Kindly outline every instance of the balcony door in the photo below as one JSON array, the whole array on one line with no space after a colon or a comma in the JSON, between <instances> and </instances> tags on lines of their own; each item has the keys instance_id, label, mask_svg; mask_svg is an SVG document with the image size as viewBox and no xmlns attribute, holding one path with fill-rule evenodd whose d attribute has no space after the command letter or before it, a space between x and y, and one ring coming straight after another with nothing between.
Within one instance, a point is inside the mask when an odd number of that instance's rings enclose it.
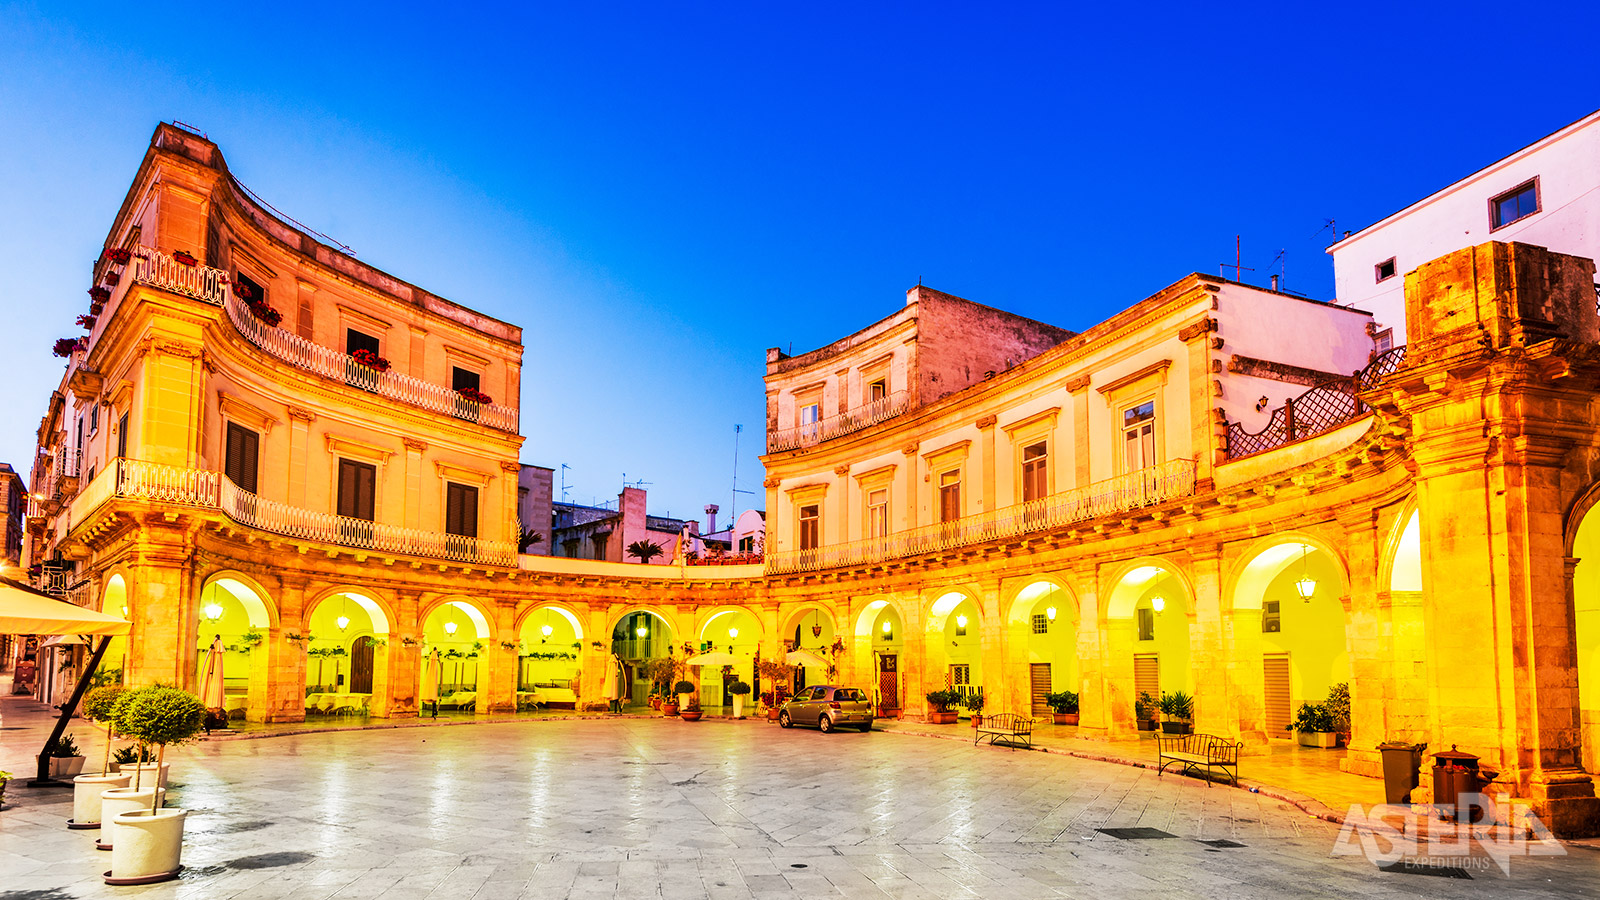
<instances>
[{"instance_id":1,"label":"balcony door","mask_svg":"<svg viewBox=\"0 0 1600 900\"><path fill-rule=\"evenodd\" d=\"M478 488L471 486L447 482L445 529L447 536L447 549L453 557L470 556L475 546L475 539L478 533Z\"/></svg>"},{"instance_id":2,"label":"balcony door","mask_svg":"<svg viewBox=\"0 0 1600 900\"><path fill-rule=\"evenodd\" d=\"M340 518L341 537L345 542L361 546L371 545L373 537L373 521L375 517L375 497L376 471L374 465L357 461L340 458L338 472L337 513Z\"/></svg>"}]
</instances>

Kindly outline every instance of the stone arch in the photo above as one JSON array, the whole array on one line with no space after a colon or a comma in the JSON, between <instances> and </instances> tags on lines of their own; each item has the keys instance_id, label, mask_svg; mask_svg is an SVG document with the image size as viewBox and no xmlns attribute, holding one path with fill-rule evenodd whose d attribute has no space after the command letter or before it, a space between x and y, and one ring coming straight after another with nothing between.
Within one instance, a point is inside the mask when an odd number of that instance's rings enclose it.
<instances>
[{"instance_id":1,"label":"stone arch","mask_svg":"<svg viewBox=\"0 0 1600 900\"><path fill-rule=\"evenodd\" d=\"M1577 723L1579 738L1579 758L1584 769L1590 773L1600 772L1600 512L1594 511L1600 496L1596 485L1584 493L1575 504L1566 529L1568 536L1567 555L1571 561L1569 597L1572 604L1573 628L1573 654L1578 682Z\"/></svg>"},{"instance_id":2,"label":"stone arch","mask_svg":"<svg viewBox=\"0 0 1600 900\"><path fill-rule=\"evenodd\" d=\"M1377 584L1379 590L1420 592L1423 588L1421 562L1421 525L1420 512L1416 496L1411 494L1401 505L1391 525L1378 561Z\"/></svg>"},{"instance_id":3,"label":"stone arch","mask_svg":"<svg viewBox=\"0 0 1600 900\"><path fill-rule=\"evenodd\" d=\"M132 576L120 565L110 571L99 594L101 612L132 620L130 581ZM118 635L113 637L99 666L102 672L117 671L119 683L127 683L126 666L129 644L129 635Z\"/></svg>"},{"instance_id":4,"label":"stone arch","mask_svg":"<svg viewBox=\"0 0 1600 900\"><path fill-rule=\"evenodd\" d=\"M1007 580L1011 583L1003 596L1003 605L1005 620L1009 625L1030 624L1033 607L1045 596L1057 592L1064 594L1064 601L1058 608L1058 614L1070 611L1072 619L1076 620L1078 596L1074 588L1062 577L1047 572L1035 575L1017 576ZM1036 591L1040 586L1047 586L1046 590Z\"/></svg>"},{"instance_id":5,"label":"stone arch","mask_svg":"<svg viewBox=\"0 0 1600 900\"><path fill-rule=\"evenodd\" d=\"M250 576L236 570L229 569L214 572L207 576L201 586L200 599L202 610L207 601L208 591L216 587L226 591L231 598L239 602L246 612L251 626L260 629L276 629L279 625L278 610L269 593L260 583Z\"/></svg>"},{"instance_id":6,"label":"stone arch","mask_svg":"<svg viewBox=\"0 0 1600 900\"><path fill-rule=\"evenodd\" d=\"M1081 693L1081 666L1078 657L1077 639L1079 604L1077 593L1066 579L1050 573L1017 576L1002 586L1005 644L1005 682L1008 686L1005 708L1039 717L1050 716L1052 711L1034 689L1035 678L1047 683L1044 693L1067 691ZM1045 615L1042 633L1035 628L1034 615Z\"/></svg>"},{"instance_id":7,"label":"stone arch","mask_svg":"<svg viewBox=\"0 0 1600 900\"><path fill-rule=\"evenodd\" d=\"M513 630L514 634L521 635L529 621L538 613L546 611L553 612L561 616L573 630L577 640L585 640L580 615L563 603L555 601L544 601L531 604L518 613L514 621Z\"/></svg>"},{"instance_id":8,"label":"stone arch","mask_svg":"<svg viewBox=\"0 0 1600 900\"><path fill-rule=\"evenodd\" d=\"M1194 595L1193 585L1184 567L1170 560L1160 557L1141 557L1124 562L1113 570L1115 576L1105 580L1113 587L1105 592L1100 614L1102 619L1132 618L1138 601L1141 586L1149 583L1151 579L1166 577L1176 580L1181 589L1186 609L1192 607ZM1149 570L1164 572L1165 576L1153 574Z\"/></svg>"},{"instance_id":9,"label":"stone arch","mask_svg":"<svg viewBox=\"0 0 1600 900\"><path fill-rule=\"evenodd\" d=\"M1325 539L1308 532L1292 530L1272 534L1254 541L1237 559L1225 579L1223 595L1232 610L1261 609L1262 589L1276 577L1308 553L1322 554L1332 561L1331 569L1338 578L1332 595L1339 598L1348 598L1350 594L1350 579L1347 559L1341 551ZM1306 551L1295 551L1296 547L1305 547Z\"/></svg>"},{"instance_id":10,"label":"stone arch","mask_svg":"<svg viewBox=\"0 0 1600 900\"><path fill-rule=\"evenodd\" d=\"M462 617L473 626L474 639L487 642L494 636L496 630L492 611L470 598L458 596L448 596L435 599L419 610L419 625L425 630L429 621L435 613L445 611L450 615ZM458 611L452 614L448 612L447 607Z\"/></svg>"},{"instance_id":11,"label":"stone arch","mask_svg":"<svg viewBox=\"0 0 1600 900\"><path fill-rule=\"evenodd\" d=\"M202 681L211 662L211 648L219 637L224 648L221 657L223 671L224 705L231 717L260 721L266 716L271 647L267 636L278 627L277 608L266 589L250 576L236 570L227 569L211 573L202 582L198 598L198 611L193 668L196 690L203 690ZM246 646L246 635L252 632L262 635L262 640L252 646Z\"/></svg>"},{"instance_id":12,"label":"stone arch","mask_svg":"<svg viewBox=\"0 0 1600 900\"><path fill-rule=\"evenodd\" d=\"M842 639L847 636L840 629L838 619L826 604L816 601L804 601L782 610L781 622L776 636L783 641L791 640L799 628L803 640L795 646L831 646L835 639ZM821 633L816 635L809 634L812 623L821 628Z\"/></svg>"},{"instance_id":13,"label":"stone arch","mask_svg":"<svg viewBox=\"0 0 1600 900\"><path fill-rule=\"evenodd\" d=\"M395 630L396 617L392 604L379 594L361 588L337 586L320 591L306 603L303 618L309 628L314 617L324 603L342 598L349 603L353 603L366 614L372 625L371 632L376 635L387 635Z\"/></svg>"},{"instance_id":14,"label":"stone arch","mask_svg":"<svg viewBox=\"0 0 1600 900\"><path fill-rule=\"evenodd\" d=\"M924 656L923 691L951 688L965 695L984 693L988 674L984 669L985 626L981 595L966 586L956 585L938 589L937 595L928 603L923 625Z\"/></svg>"},{"instance_id":15,"label":"stone arch","mask_svg":"<svg viewBox=\"0 0 1600 900\"><path fill-rule=\"evenodd\" d=\"M739 633L737 640L739 644L754 643L758 644L765 635L759 616L754 612L743 606L731 605L722 605L706 611L695 633L697 642L711 640L715 643L722 643L722 640L709 637L713 624L731 617L740 618ZM753 629L747 633L746 627Z\"/></svg>"},{"instance_id":16,"label":"stone arch","mask_svg":"<svg viewBox=\"0 0 1600 900\"><path fill-rule=\"evenodd\" d=\"M645 613L660 621L667 626L676 640L683 632L676 620L676 616L661 609L657 606L649 604L633 604L625 607L618 613L609 617L608 622L608 634L614 633L617 626L629 616L638 613Z\"/></svg>"},{"instance_id":17,"label":"stone arch","mask_svg":"<svg viewBox=\"0 0 1600 900\"><path fill-rule=\"evenodd\" d=\"M1102 664L1108 687L1104 700L1111 706L1109 719L1118 732L1133 725L1133 702L1146 690L1156 698L1165 693L1181 691L1192 697L1196 691L1193 663L1191 619L1194 615L1195 591L1185 567L1164 557L1139 557L1115 566L1100 612L1104 645Z\"/></svg>"}]
</instances>

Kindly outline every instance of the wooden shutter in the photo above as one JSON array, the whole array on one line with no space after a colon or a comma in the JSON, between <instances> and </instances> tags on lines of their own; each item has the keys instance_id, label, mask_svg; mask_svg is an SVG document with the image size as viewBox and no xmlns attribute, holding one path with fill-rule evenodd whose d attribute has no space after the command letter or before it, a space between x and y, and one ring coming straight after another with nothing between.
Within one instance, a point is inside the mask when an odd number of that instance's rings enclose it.
<instances>
[{"instance_id":1,"label":"wooden shutter","mask_svg":"<svg viewBox=\"0 0 1600 900\"><path fill-rule=\"evenodd\" d=\"M445 529L448 534L470 537L476 537L478 516L477 510L478 492L476 487L447 482L447 503Z\"/></svg>"},{"instance_id":2,"label":"wooden shutter","mask_svg":"<svg viewBox=\"0 0 1600 900\"><path fill-rule=\"evenodd\" d=\"M225 475L237 487L250 493L257 493L259 434L230 421L227 426L225 464Z\"/></svg>"},{"instance_id":3,"label":"wooden shutter","mask_svg":"<svg viewBox=\"0 0 1600 900\"><path fill-rule=\"evenodd\" d=\"M1156 654L1143 654L1134 656L1134 669L1135 697L1142 693L1148 693L1154 698L1160 699L1160 682L1159 659Z\"/></svg>"},{"instance_id":4,"label":"wooden shutter","mask_svg":"<svg viewBox=\"0 0 1600 900\"><path fill-rule=\"evenodd\" d=\"M1031 706L1030 715L1039 716L1050 714L1054 711L1045 700L1045 696L1052 691L1051 664L1047 663L1030 663Z\"/></svg>"},{"instance_id":5,"label":"wooden shutter","mask_svg":"<svg viewBox=\"0 0 1600 900\"><path fill-rule=\"evenodd\" d=\"M119 418L118 426L117 449L116 457L123 458L127 457L129 414L125 411Z\"/></svg>"},{"instance_id":6,"label":"wooden shutter","mask_svg":"<svg viewBox=\"0 0 1600 900\"><path fill-rule=\"evenodd\" d=\"M1265 727L1269 738L1284 738L1292 736L1286 729L1293 720L1292 704L1290 693L1290 671L1288 655L1274 655L1263 657L1264 687L1264 713Z\"/></svg>"},{"instance_id":7,"label":"wooden shutter","mask_svg":"<svg viewBox=\"0 0 1600 900\"><path fill-rule=\"evenodd\" d=\"M339 465L337 511L339 516L370 521L374 520L375 466L341 458Z\"/></svg>"}]
</instances>

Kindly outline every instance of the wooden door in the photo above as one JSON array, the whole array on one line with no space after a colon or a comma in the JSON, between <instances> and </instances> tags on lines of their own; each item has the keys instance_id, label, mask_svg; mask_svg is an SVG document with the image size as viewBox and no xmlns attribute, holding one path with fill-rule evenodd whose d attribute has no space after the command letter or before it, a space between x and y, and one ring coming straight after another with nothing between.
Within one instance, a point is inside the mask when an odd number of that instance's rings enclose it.
<instances>
[{"instance_id":1,"label":"wooden door","mask_svg":"<svg viewBox=\"0 0 1600 900\"><path fill-rule=\"evenodd\" d=\"M880 707L884 708L895 709L900 707L898 689L897 655L885 654L879 657L879 681Z\"/></svg>"},{"instance_id":2,"label":"wooden door","mask_svg":"<svg viewBox=\"0 0 1600 900\"><path fill-rule=\"evenodd\" d=\"M1031 700L1031 708L1030 715L1038 717L1051 714L1053 711L1045 699L1046 695L1052 691L1051 663L1031 663L1030 668Z\"/></svg>"},{"instance_id":3,"label":"wooden door","mask_svg":"<svg viewBox=\"0 0 1600 900\"><path fill-rule=\"evenodd\" d=\"M1288 656L1284 654L1263 657L1264 685L1264 720L1268 738L1287 738L1293 736L1286 730L1293 720L1292 704L1290 690L1290 673Z\"/></svg>"},{"instance_id":4,"label":"wooden door","mask_svg":"<svg viewBox=\"0 0 1600 900\"><path fill-rule=\"evenodd\" d=\"M353 643L351 651L351 673L349 691L353 693L371 693L373 684L373 671L375 646L373 638L369 636L362 636Z\"/></svg>"}]
</instances>

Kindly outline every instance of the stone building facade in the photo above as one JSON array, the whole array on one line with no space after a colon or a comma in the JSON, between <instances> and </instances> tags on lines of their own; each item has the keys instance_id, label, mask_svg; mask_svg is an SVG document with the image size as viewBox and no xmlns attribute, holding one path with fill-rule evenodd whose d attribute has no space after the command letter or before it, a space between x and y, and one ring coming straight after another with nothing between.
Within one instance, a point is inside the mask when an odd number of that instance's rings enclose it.
<instances>
[{"instance_id":1,"label":"stone building facade","mask_svg":"<svg viewBox=\"0 0 1600 900\"><path fill-rule=\"evenodd\" d=\"M603 703L614 653L638 698L638 661L684 644L733 652L735 677L791 648L813 650L830 670L805 674L874 688L881 706L924 717L926 692L951 685L985 697L987 711L1033 711L1046 690L1081 693L1081 735L1115 740L1135 734L1134 699L1143 690L1192 693L1197 730L1238 737L1254 749L1283 734L1290 707L1348 681L1352 700L1350 770L1375 775L1380 740L1415 740L1474 752L1561 834L1594 833L1600 613L1600 536L1599 346L1591 261L1521 244L1484 243L1421 265L1405 277L1410 346L1375 355L1366 313L1195 274L1077 334L916 288L902 311L824 349L792 358L768 352L767 554L763 565L653 565L517 554L520 332L364 265L274 216L234 183L214 143L167 125L158 128L95 271L95 317L42 421L27 556L61 574L61 593L135 622L119 664L128 682L197 684L202 648L221 635L239 712L258 721L302 720L311 696L361 696L372 716L416 715L426 651L454 652L454 685L472 687L479 714L510 712L546 684L572 689L581 706ZM989 336L962 364L937 321L950 316ZM724 673L701 671L702 697L719 701Z\"/></svg>"}]
</instances>

